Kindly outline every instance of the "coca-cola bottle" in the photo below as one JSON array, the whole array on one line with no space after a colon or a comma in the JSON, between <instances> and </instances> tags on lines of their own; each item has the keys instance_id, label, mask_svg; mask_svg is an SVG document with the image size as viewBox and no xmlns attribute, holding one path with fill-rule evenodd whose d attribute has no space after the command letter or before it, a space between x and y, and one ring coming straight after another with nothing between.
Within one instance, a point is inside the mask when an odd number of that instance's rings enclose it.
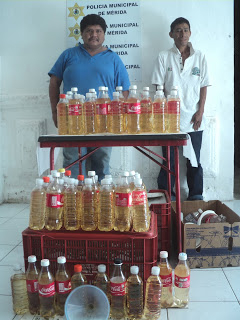
<instances>
[{"instance_id":1,"label":"coca-cola bottle","mask_svg":"<svg viewBox=\"0 0 240 320\"><path fill-rule=\"evenodd\" d=\"M47 318L56 316L55 315L55 306L54 302L55 296L55 280L52 274L49 269L49 264L50 264L48 259L45 259L41 260L41 269L38 280L39 288L40 311L40 316Z\"/></svg>"},{"instance_id":2,"label":"coca-cola bottle","mask_svg":"<svg viewBox=\"0 0 240 320\"><path fill-rule=\"evenodd\" d=\"M32 255L28 257L28 268L26 272L26 277L27 289L29 305L29 310L31 314L39 314L40 302L39 304L38 284L38 279L39 273L36 267L36 255Z\"/></svg>"}]
</instances>

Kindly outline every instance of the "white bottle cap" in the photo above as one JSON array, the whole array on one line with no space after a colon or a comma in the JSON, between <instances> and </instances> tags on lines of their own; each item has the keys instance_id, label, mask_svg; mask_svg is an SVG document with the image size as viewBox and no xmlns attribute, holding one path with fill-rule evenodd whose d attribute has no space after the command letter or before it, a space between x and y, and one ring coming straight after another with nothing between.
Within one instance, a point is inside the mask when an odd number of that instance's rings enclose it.
<instances>
[{"instance_id":1,"label":"white bottle cap","mask_svg":"<svg viewBox=\"0 0 240 320\"><path fill-rule=\"evenodd\" d=\"M177 96L177 90L173 89L171 91L171 96Z\"/></svg>"},{"instance_id":2,"label":"white bottle cap","mask_svg":"<svg viewBox=\"0 0 240 320\"><path fill-rule=\"evenodd\" d=\"M45 267L50 265L50 263L48 259L42 259L41 262L41 266Z\"/></svg>"},{"instance_id":3,"label":"white bottle cap","mask_svg":"<svg viewBox=\"0 0 240 320\"><path fill-rule=\"evenodd\" d=\"M122 86L118 86L117 85L116 90L122 91L123 89L123 87Z\"/></svg>"},{"instance_id":4,"label":"white bottle cap","mask_svg":"<svg viewBox=\"0 0 240 320\"><path fill-rule=\"evenodd\" d=\"M98 272L105 273L106 271L106 265L102 264L101 264L99 265L98 266Z\"/></svg>"},{"instance_id":5,"label":"white bottle cap","mask_svg":"<svg viewBox=\"0 0 240 320\"><path fill-rule=\"evenodd\" d=\"M94 171L88 171L88 176L91 177L96 175L96 172Z\"/></svg>"},{"instance_id":6,"label":"white bottle cap","mask_svg":"<svg viewBox=\"0 0 240 320\"><path fill-rule=\"evenodd\" d=\"M62 264L66 263L66 258L63 256L61 256L57 258L57 262L60 264Z\"/></svg>"},{"instance_id":7,"label":"white bottle cap","mask_svg":"<svg viewBox=\"0 0 240 320\"><path fill-rule=\"evenodd\" d=\"M128 177L129 176L129 172L127 171L123 172L123 176L122 174L123 177Z\"/></svg>"},{"instance_id":8,"label":"white bottle cap","mask_svg":"<svg viewBox=\"0 0 240 320\"><path fill-rule=\"evenodd\" d=\"M85 185L91 185L92 183L92 179L90 178L85 178L84 181Z\"/></svg>"},{"instance_id":9,"label":"white bottle cap","mask_svg":"<svg viewBox=\"0 0 240 320\"><path fill-rule=\"evenodd\" d=\"M99 88L99 91L105 91L105 86L99 86L98 90Z\"/></svg>"},{"instance_id":10,"label":"white bottle cap","mask_svg":"<svg viewBox=\"0 0 240 320\"><path fill-rule=\"evenodd\" d=\"M166 251L160 251L160 258L168 258L168 252Z\"/></svg>"},{"instance_id":11,"label":"white bottle cap","mask_svg":"<svg viewBox=\"0 0 240 320\"><path fill-rule=\"evenodd\" d=\"M74 185L75 183L75 179L73 178L69 178L68 182L70 185Z\"/></svg>"},{"instance_id":12,"label":"white bottle cap","mask_svg":"<svg viewBox=\"0 0 240 320\"><path fill-rule=\"evenodd\" d=\"M163 91L159 90L157 92L156 90L156 95L159 96L163 96Z\"/></svg>"},{"instance_id":13,"label":"white bottle cap","mask_svg":"<svg viewBox=\"0 0 240 320\"><path fill-rule=\"evenodd\" d=\"M111 179L105 179L107 178L101 180L101 185L110 185L111 183Z\"/></svg>"},{"instance_id":14,"label":"white bottle cap","mask_svg":"<svg viewBox=\"0 0 240 320\"><path fill-rule=\"evenodd\" d=\"M40 185L38 186L43 185L44 182L42 178L37 178L36 181L36 185Z\"/></svg>"},{"instance_id":15,"label":"white bottle cap","mask_svg":"<svg viewBox=\"0 0 240 320\"><path fill-rule=\"evenodd\" d=\"M77 92L78 90L78 88L76 87L72 87L71 90L71 92Z\"/></svg>"},{"instance_id":16,"label":"white bottle cap","mask_svg":"<svg viewBox=\"0 0 240 320\"><path fill-rule=\"evenodd\" d=\"M131 85L129 88L129 90L137 90L137 85Z\"/></svg>"},{"instance_id":17,"label":"white bottle cap","mask_svg":"<svg viewBox=\"0 0 240 320\"><path fill-rule=\"evenodd\" d=\"M29 263L33 263L36 262L36 256L35 255L32 255L28 256L28 261Z\"/></svg>"},{"instance_id":18,"label":"white bottle cap","mask_svg":"<svg viewBox=\"0 0 240 320\"><path fill-rule=\"evenodd\" d=\"M54 177L60 177L60 172L53 172L52 175Z\"/></svg>"},{"instance_id":19,"label":"white bottle cap","mask_svg":"<svg viewBox=\"0 0 240 320\"><path fill-rule=\"evenodd\" d=\"M136 178L141 178L140 173L135 173L135 178L138 179Z\"/></svg>"},{"instance_id":20,"label":"white bottle cap","mask_svg":"<svg viewBox=\"0 0 240 320\"><path fill-rule=\"evenodd\" d=\"M135 176L135 171L133 170L131 171L130 172L130 176Z\"/></svg>"},{"instance_id":21,"label":"white bottle cap","mask_svg":"<svg viewBox=\"0 0 240 320\"><path fill-rule=\"evenodd\" d=\"M111 179L112 177L112 175L105 175L105 179Z\"/></svg>"},{"instance_id":22,"label":"white bottle cap","mask_svg":"<svg viewBox=\"0 0 240 320\"><path fill-rule=\"evenodd\" d=\"M178 90L178 86L172 86L172 90Z\"/></svg>"},{"instance_id":23,"label":"white bottle cap","mask_svg":"<svg viewBox=\"0 0 240 320\"><path fill-rule=\"evenodd\" d=\"M58 170L51 170L51 174L52 174L56 172L58 172Z\"/></svg>"},{"instance_id":24,"label":"white bottle cap","mask_svg":"<svg viewBox=\"0 0 240 320\"><path fill-rule=\"evenodd\" d=\"M156 266L154 266L153 268L152 266L151 273L153 275L154 275L158 276L160 273L160 268Z\"/></svg>"},{"instance_id":25,"label":"white bottle cap","mask_svg":"<svg viewBox=\"0 0 240 320\"><path fill-rule=\"evenodd\" d=\"M158 85L157 88L157 90L163 90L164 88L164 86L162 85Z\"/></svg>"},{"instance_id":26,"label":"white bottle cap","mask_svg":"<svg viewBox=\"0 0 240 320\"><path fill-rule=\"evenodd\" d=\"M134 182L135 185L142 185L142 179L140 178L136 178Z\"/></svg>"},{"instance_id":27,"label":"white bottle cap","mask_svg":"<svg viewBox=\"0 0 240 320\"><path fill-rule=\"evenodd\" d=\"M113 97L119 97L119 92L113 92Z\"/></svg>"},{"instance_id":28,"label":"white bottle cap","mask_svg":"<svg viewBox=\"0 0 240 320\"><path fill-rule=\"evenodd\" d=\"M149 91L149 87L143 87L143 91Z\"/></svg>"},{"instance_id":29,"label":"white bottle cap","mask_svg":"<svg viewBox=\"0 0 240 320\"><path fill-rule=\"evenodd\" d=\"M89 98L93 96L92 93L88 92L86 94L86 98Z\"/></svg>"},{"instance_id":30,"label":"white bottle cap","mask_svg":"<svg viewBox=\"0 0 240 320\"><path fill-rule=\"evenodd\" d=\"M90 94L91 93L95 93L96 92L94 88L90 88L92 89L89 89Z\"/></svg>"},{"instance_id":31,"label":"white bottle cap","mask_svg":"<svg viewBox=\"0 0 240 320\"><path fill-rule=\"evenodd\" d=\"M131 274L137 275L139 272L139 267L137 266L131 266L130 269Z\"/></svg>"},{"instance_id":32,"label":"white bottle cap","mask_svg":"<svg viewBox=\"0 0 240 320\"><path fill-rule=\"evenodd\" d=\"M187 259L187 254L183 252L178 254L180 255L178 256L179 260L184 261L188 260Z\"/></svg>"}]
</instances>

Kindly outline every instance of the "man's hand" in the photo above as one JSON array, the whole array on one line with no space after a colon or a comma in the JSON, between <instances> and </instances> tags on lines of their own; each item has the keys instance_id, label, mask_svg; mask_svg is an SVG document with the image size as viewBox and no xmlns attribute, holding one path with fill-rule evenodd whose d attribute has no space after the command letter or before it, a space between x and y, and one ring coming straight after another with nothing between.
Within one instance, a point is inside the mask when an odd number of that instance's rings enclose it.
<instances>
[{"instance_id":1,"label":"man's hand","mask_svg":"<svg viewBox=\"0 0 240 320\"><path fill-rule=\"evenodd\" d=\"M57 112L52 112L52 118L56 128L58 128L57 119Z\"/></svg>"},{"instance_id":2,"label":"man's hand","mask_svg":"<svg viewBox=\"0 0 240 320\"><path fill-rule=\"evenodd\" d=\"M193 129L196 131L200 128L202 121L203 114L199 111L197 111L192 117L191 122L193 125Z\"/></svg>"}]
</instances>

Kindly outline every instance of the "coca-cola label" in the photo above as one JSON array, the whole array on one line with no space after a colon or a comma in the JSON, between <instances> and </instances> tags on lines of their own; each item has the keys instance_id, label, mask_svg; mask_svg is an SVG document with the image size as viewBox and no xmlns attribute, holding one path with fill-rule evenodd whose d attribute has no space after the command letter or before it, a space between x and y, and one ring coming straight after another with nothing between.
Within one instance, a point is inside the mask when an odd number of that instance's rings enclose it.
<instances>
[{"instance_id":1,"label":"coca-cola label","mask_svg":"<svg viewBox=\"0 0 240 320\"><path fill-rule=\"evenodd\" d=\"M128 103L127 106L127 113L130 114L140 114L141 112L141 110L140 103Z\"/></svg>"},{"instance_id":2,"label":"coca-cola label","mask_svg":"<svg viewBox=\"0 0 240 320\"><path fill-rule=\"evenodd\" d=\"M163 114L164 112L164 108L163 108L161 103L153 103L153 113L156 114Z\"/></svg>"},{"instance_id":3,"label":"coca-cola label","mask_svg":"<svg viewBox=\"0 0 240 320\"><path fill-rule=\"evenodd\" d=\"M63 206L63 197L65 197L61 194L47 194L46 203L47 207L54 208L64 207Z\"/></svg>"},{"instance_id":4,"label":"coca-cola label","mask_svg":"<svg viewBox=\"0 0 240 320\"><path fill-rule=\"evenodd\" d=\"M180 101L176 101L178 100L174 101L168 101L168 113L171 114L180 114Z\"/></svg>"},{"instance_id":5,"label":"coca-cola label","mask_svg":"<svg viewBox=\"0 0 240 320\"><path fill-rule=\"evenodd\" d=\"M62 294L69 293L71 290L71 281L69 280L65 280L67 281L56 281L56 292L60 294Z\"/></svg>"},{"instance_id":6,"label":"coca-cola label","mask_svg":"<svg viewBox=\"0 0 240 320\"><path fill-rule=\"evenodd\" d=\"M38 280L36 279L34 280L26 280L27 287L27 291L30 293L33 293L38 292Z\"/></svg>"},{"instance_id":7,"label":"coca-cola label","mask_svg":"<svg viewBox=\"0 0 240 320\"><path fill-rule=\"evenodd\" d=\"M143 205L147 204L147 193L144 191L133 191L133 205Z\"/></svg>"},{"instance_id":8,"label":"coca-cola label","mask_svg":"<svg viewBox=\"0 0 240 320\"><path fill-rule=\"evenodd\" d=\"M168 287L172 286L172 273L168 275L160 275L160 276L162 283L163 287Z\"/></svg>"},{"instance_id":9,"label":"coca-cola label","mask_svg":"<svg viewBox=\"0 0 240 320\"><path fill-rule=\"evenodd\" d=\"M96 104L96 114L101 115L106 115L107 113L107 104Z\"/></svg>"},{"instance_id":10,"label":"coca-cola label","mask_svg":"<svg viewBox=\"0 0 240 320\"><path fill-rule=\"evenodd\" d=\"M54 295L55 293L55 284L53 281L52 283L45 285L43 285L39 284L39 295L42 297L50 297Z\"/></svg>"},{"instance_id":11,"label":"coca-cola label","mask_svg":"<svg viewBox=\"0 0 240 320\"><path fill-rule=\"evenodd\" d=\"M116 197L115 195L116 201L116 206L124 207L128 207L132 206L132 193L116 193Z\"/></svg>"},{"instance_id":12,"label":"coca-cola label","mask_svg":"<svg viewBox=\"0 0 240 320\"><path fill-rule=\"evenodd\" d=\"M126 293L126 282L120 283L114 283L110 282L110 291L112 296L124 296Z\"/></svg>"},{"instance_id":13,"label":"coca-cola label","mask_svg":"<svg viewBox=\"0 0 240 320\"><path fill-rule=\"evenodd\" d=\"M79 115L79 111L81 108L80 109L78 104L73 104L75 105L69 105L69 115Z\"/></svg>"},{"instance_id":14,"label":"coca-cola label","mask_svg":"<svg viewBox=\"0 0 240 320\"><path fill-rule=\"evenodd\" d=\"M180 277L176 275L175 276L175 280L174 282L176 287L181 288L189 288L190 286L190 275L186 277Z\"/></svg>"},{"instance_id":15,"label":"coca-cola label","mask_svg":"<svg viewBox=\"0 0 240 320\"><path fill-rule=\"evenodd\" d=\"M118 115L123 114L123 105L119 103L115 104L117 103L112 103L109 108L109 114L112 115Z\"/></svg>"}]
</instances>

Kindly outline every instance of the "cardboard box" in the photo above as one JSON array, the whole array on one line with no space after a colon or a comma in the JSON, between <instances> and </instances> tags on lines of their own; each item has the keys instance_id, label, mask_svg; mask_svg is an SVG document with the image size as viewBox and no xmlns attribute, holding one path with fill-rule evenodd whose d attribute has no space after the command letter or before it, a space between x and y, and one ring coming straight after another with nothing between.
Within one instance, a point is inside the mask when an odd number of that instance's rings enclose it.
<instances>
[{"instance_id":1,"label":"cardboard box","mask_svg":"<svg viewBox=\"0 0 240 320\"><path fill-rule=\"evenodd\" d=\"M227 217L227 222L223 223L204 223L200 225L190 224L182 224L182 229L183 251L187 253L190 268L204 268L236 266L240 266L240 218L237 214L224 204L217 200L205 202L203 201L188 201L181 203L181 210L184 217L188 214L197 211L200 207L203 211L212 210L219 215L222 214ZM172 202L173 219L176 221L176 202Z\"/></svg>"}]
</instances>

